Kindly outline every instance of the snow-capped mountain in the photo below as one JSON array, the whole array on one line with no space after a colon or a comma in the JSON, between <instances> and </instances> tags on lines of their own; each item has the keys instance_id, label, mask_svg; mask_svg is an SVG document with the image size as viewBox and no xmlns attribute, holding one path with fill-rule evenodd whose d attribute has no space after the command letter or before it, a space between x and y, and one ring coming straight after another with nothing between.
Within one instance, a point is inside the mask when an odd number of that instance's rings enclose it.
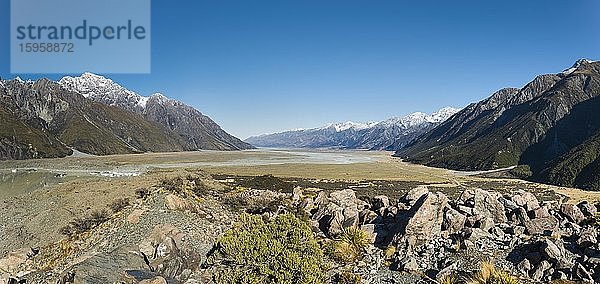
<instances>
[{"instance_id":1,"label":"snow-capped mountain","mask_svg":"<svg viewBox=\"0 0 600 284\"><path fill-rule=\"evenodd\" d=\"M175 132L184 143L183 147L187 150L210 149L227 150L249 149L253 147L223 131L216 123L196 109L181 102L169 98L160 93L156 93L148 97L143 96L127 89L110 79L102 76L90 73L85 73L77 77L64 77L58 83L66 89L78 93L87 98L106 105L118 107L141 115L147 120L161 124L171 131Z\"/></svg>"},{"instance_id":2,"label":"snow-capped mountain","mask_svg":"<svg viewBox=\"0 0 600 284\"><path fill-rule=\"evenodd\" d=\"M302 129L250 137L244 141L258 147L299 148L332 148L355 149L386 150L395 150L399 149L417 137L450 117L460 109L445 107L430 115L420 112L413 113L403 117L395 117L379 122L358 123L349 121L341 123L331 123L321 127L309 129Z\"/></svg>"},{"instance_id":3,"label":"snow-capped mountain","mask_svg":"<svg viewBox=\"0 0 600 284\"><path fill-rule=\"evenodd\" d=\"M143 111L149 98L140 95L123 87L109 79L102 76L86 72L80 76L76 77L65 76L58 82L66 89L80 93L85 97L111 106L118 106L139 113Z\"/></svg>"}]
</instances>

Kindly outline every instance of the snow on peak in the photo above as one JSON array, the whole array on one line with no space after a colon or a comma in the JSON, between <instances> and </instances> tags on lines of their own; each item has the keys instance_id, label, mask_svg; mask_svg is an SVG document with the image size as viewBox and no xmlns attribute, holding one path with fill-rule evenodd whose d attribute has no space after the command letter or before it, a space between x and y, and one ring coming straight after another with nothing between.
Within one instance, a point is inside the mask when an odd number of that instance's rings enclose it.
<instances>
[{"instance_id":1,"label":"snow on peak","mask_svg":"<svg viewBox=\"0 0 600 284\"><path fill-rule=\"evenodd\" d=\"M125 88L106 77L88 72L86 72L77 77L64 76L59 82L64 88L82 94L84 97L102 101L110 105L126 105L132 107L138 107L144 109L148 100L149 99Z\"/></svg>"},{"instance_id":2,"label":"snow on peak","mask_svg":"<svg viewBox=\"0 0 600 284\"><path fill-rule=\"evenodd\" d=\"M377 122L359 123L354 122L350 121L345 121L347 122L339 123L332 123L326 125L326 126L319 128L322 129L326 129L331 128L335 130L336 132L340 132L345 131L351 129L356 130L360 130L364 129L369 128L377 124Z\"/></svg>"},{"instance_id":3,"label":"snow on peak","mask_svg":"<svg viewBox=\"0 0 600 284\"><path fill-rule=\"evenodd\" d=\"M407 128L416 126L427 122L432 123L439 123L444 121L460 110L456 108L450 107L445 107L429 115L422 112L417 112L407 115L403 117L394 117L384 121L380 123L380 127L384 127L399 126Z\"/></svg>"},{"instance_id":4,"label":"snow on peak","mask_svg":"<svg viewBox=\"0 0 600 284\"><path fill-rule=\"evenodd\" d=\"M163 93L155 93L151 95L150 98L157 101L161 103L164 103L169 101L172 99L170 99L162 94Z\"/></svg>"},{"instance_id":5,"label":"snow on peak","mask_svg":"<svg viewBox=\"0 0 600 284\"><path fill-rule=\"evenodd\" d=\"M578 60L570 67L562 72L560 73L563 75L569 75L571 74L584 64L587 64L597 62L597 61L590 60L588 59L582 58Z\"/></svg>"},{"instance_id":6,"label":"snow on peak","mask_svg":"<svg viewBox=\"0 0 600 284\"><path fill-rule=\"evenodd\" d=\"M431 122L437 123L445 121L453 115L457 113L460 109L448 106L447 106L433 113L427 117L428 121Z\"/></svg>"}]
</instances>

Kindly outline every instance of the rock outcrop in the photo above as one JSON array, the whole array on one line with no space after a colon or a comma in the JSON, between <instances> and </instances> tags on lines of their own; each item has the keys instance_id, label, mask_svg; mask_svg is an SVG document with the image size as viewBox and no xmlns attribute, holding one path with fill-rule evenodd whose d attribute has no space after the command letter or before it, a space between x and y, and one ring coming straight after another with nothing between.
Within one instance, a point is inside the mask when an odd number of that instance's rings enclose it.
<instances>
[{"instance_id":1,"label":"rock outcrop","mask_svg":"<svg viewBox=\"0 0 600 284\"><path fill-rule=\"evenodd\" d=\"M476 270L475 263L492 259L504 269L538 282L562 279L589 282L600 282L600 248L597 241L600 230L597 206L584 201L578 204L551 202L540 202L533 193L517 189L511 197L479 189L465 190L456 201L449 200L442 192L430 192L427 187L421 186L408 192L396 202L379 195L366 204L357 198L352 190L339 191L328 194L320 193L314 200L315 209L309 212L316 223L315 228L327 236L335 236L342 228L362 224L362 228L375 235L374 246L382 248L395 247L391 269L410 272L428 272L433 277L449 273L449 270L460 271ZM365 271L366 278L375 279L382 275Z\"/></svg>"}]
</instances>

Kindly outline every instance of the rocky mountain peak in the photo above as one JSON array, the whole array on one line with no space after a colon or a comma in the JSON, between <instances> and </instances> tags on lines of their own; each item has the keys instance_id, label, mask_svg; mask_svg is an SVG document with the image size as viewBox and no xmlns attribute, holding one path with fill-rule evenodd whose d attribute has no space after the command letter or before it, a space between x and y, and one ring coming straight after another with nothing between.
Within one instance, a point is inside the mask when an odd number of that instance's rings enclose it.
<instances>
[{"instance_id":1,"label":"rocky mountain peak","mask_svg":"<svg viewBox=\"0 0 600 284\"><path fill-rule=\"evenodd\" d=\"M66 89L80 94L87 98L112 106L118 106L134 112L141 113L144 109L147 98L127 89L110 79L93 73L86 72L77 77L73 77L67 76L62 78L58 83Z\"/></svg>"},{"instance_id":2,"label":"rocky mountain peak","mask_svg":"<svg viewBox=\"0 0 600 284\"><path fill-rule=\"evenodd\" d=\"M246 141L256 146L263 147L296 148L326 148L330 147L348 149L394 150L402 147L415 138L448 118L459 110L451 107L446 107L429 115L422 112L417 112L401 117L395 117L379 122L358 123L350 121L339 123L333 123L319 128L301 129L287 131L250 137Z\"/></svg>"},{"instance_id":3,"label":"rocky mountain peak","mask_svg":"<svg viewBox=\"0 0 600 284\"><path fill-rule=\"evenodd\" d=\"M589 64L597 62L597 61L590 60L588 59L582 58L578 60L569 68L560 73L561 74L566 76L571 74L578 69L583 66Z\"/></svg>"}]
</instances>

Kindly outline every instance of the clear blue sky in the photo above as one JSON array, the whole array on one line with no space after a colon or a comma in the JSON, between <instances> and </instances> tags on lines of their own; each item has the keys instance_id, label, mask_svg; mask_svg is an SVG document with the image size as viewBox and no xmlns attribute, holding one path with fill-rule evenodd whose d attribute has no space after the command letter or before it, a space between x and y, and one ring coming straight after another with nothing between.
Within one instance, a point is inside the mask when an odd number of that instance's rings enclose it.
<instances>
[{"instance_id":1,"label":"clear blue sky","mask_svg":"<svg viewBox=\"0 0 600 284\"><path fill-rule=\"evenodd\" d=\"M510 86L521 87L537 74L558 72L569 67L578 57L600 60L600 1L505 0L501 1L446 1L351 0L335 1L317 0L227 1L184 0L178 1L152 0L152 73L148 75L107 75L123 85L143 95L159 92L192 105L210 116L226 130L242 138L257 134L301 127L312 127L335 121L374 121L418 111L430 112L447 105L459 107L486 97L499 88ZM18 76L34 79L43 76L58 80L63 74L36 75L10 74L8 45L9 21L8 0L0 0L0 75L4 78Z\"/></svg>"}]
</instances>

